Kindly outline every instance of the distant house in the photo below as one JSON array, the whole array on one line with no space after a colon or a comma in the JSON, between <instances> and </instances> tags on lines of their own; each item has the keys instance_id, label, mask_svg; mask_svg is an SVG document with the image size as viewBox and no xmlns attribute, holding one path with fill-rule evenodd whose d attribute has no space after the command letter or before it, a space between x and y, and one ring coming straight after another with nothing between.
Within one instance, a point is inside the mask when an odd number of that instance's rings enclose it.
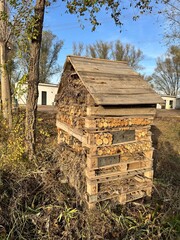
<instances>
[{"instance_id":1,"label":"distant house","mask_svg":"<svg viewBox=\"0 0 180 240\"><path fill-rule=\"evenodd\" d=\"M160 104L162 105L158 104L157 107L157 108L162 109L160 108L167 109L180 109L180 98L178 98L175 96L165 95L163 95L161 96L164 101L164 104Z\"/></svg>"},{"instance_id":2,"label":"distant house","mask_svg":"<svg viewBox=\"0 0 180 240\"><path fill-rule=\"evenodd\" d=\"M180 97L179 97L177 98L176 99L176 109L180 109Z\"/></svg>"},{"instance_id":3,"label":"distant house","mask_svg":"<svg viewBox=\"0 0 180 240\"><path fill-rule=\"evenodd\" d=\"M38 105L54 105L54 99L58 89L58 85L56 84L51 84L39 83L38 90L39 90ZM27 94L27 84L23 84L21 85L17 83L16 86L16 98L19 105L24 105L26 104Z\"/></svg>"}]
</instances>

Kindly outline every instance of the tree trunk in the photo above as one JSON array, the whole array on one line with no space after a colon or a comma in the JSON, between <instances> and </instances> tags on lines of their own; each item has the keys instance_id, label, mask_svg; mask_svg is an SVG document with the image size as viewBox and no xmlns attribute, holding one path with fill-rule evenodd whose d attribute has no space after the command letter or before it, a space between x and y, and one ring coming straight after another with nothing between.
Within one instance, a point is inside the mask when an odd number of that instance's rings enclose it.
<instances>
[{"instance_id":1,"label":"tree trunk","mask_svg":"<svg viewBox=\"0 0 180 240\"><path fill-rule=\"evenodd\" d=\"M35 24L32 28L33 29L32 33L30 49L30 61L28 75L28 81L27 79L28 85L27 95L26 116L26 148L30 161L34 158L35 154L36 132L36 125L37 105L38 95L39 73L39 67L40 51L42 35L43 22L44 18L45 2L45 0L36 0L36 3L34 13L34 17L33 22L34 20Z\"/></svg>"},{"instance_id":2,"label":"tree trunk","mask_svg":"<svg viewBox=\"0 0 180 240\"><path fill-rule=\"evenodd\" d=\"M7 70L7 64L8 60L7 53L7 44L6 35L7 31L6 24L7 23L2 20L1 21L1 25L0 42L0 61L1 79L1 91L2 105L3 117L8 121L10 129L12 126L12 111L11 96L10 83ZM5 1L0 1L0 13L6 11L5 5Z\"/></svg>"}]
</instances>

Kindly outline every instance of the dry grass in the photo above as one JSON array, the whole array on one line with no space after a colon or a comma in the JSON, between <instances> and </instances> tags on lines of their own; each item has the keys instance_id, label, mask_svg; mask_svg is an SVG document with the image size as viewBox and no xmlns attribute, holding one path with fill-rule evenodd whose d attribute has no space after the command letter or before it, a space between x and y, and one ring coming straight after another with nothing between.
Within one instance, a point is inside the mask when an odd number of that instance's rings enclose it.
<instances>
[{"instance_id":1,"label":"dry grass","mask_svg":"<svg viewBox=\"0 0 180 240\"><path fill-rule=\"evenodd\" d=\"M178 239L178 233L180 229L179 206L180 202L179 181L179 163L180 159L179 155L180 145L180 123L176 120L160 119L156 119L153 129L153 133L155 152L155 174L154 189L152 199L148 201L142 200L122 206L118 205L117 203L108 201L98 205L96 211L89 211L81 202L77 195L75 190L64 181L64 177L59 167L59 162L53 156L57 148L56 141L55 114L50 115L42 112L38 117L38 144L37 161L29 163L27 159L23 153L17 161L13 162L13 167L10 168L11 164L11 160L6 157L6 164L1 164L0 175L0 239L13 240L36 240L86 239L91 240L103 239L146 240L174 240ZM1 126L1 131L0 135L1 139L0 151L4 151L5 141L9 141L12 137L17 138L19 133L10 134L7 128Z\"/></svg>"}]
</instances>

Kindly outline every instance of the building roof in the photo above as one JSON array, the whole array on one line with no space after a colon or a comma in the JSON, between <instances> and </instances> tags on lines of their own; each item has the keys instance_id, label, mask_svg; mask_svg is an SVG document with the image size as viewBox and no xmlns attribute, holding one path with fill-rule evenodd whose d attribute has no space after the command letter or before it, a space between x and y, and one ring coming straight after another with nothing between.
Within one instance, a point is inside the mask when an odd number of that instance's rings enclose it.
<instances>
[{"instance_id":1,"label":"building roof","mask_svg":"<svg viewBox=\"0 0 180 240\"><path fill-rule=\"evenodd\" d=\"M161 95L162 98L172 98L176 99L177 97L176 96L166 95Z\"/></svg>"},{"instance_id":2,"label":"building roof","mask_svg":"<svg viewBox=\"0 0 180 240\"><path fill-rule=\"evenodd\" d=\"M39 83L39 86L54 87L56 87L57 89L58 85L59 84L47 83Z\"/></svg>"},{"instance_id":3,"label":"building roof","mask_svg":"<svg viewBox=\"0 0 180 240\"><path fill-rule=\"evenodd\" d=\"M124 61L114 61L102 59L82 57L78 56L67 56L66 62L64 66L64 71L68 65L71 64L88 91L93 98L96 104L101 105L124 105L147 104L153 104L160 103L164 102L160 96L153 90L147 82Z\"/></svg>"}]
</instances>

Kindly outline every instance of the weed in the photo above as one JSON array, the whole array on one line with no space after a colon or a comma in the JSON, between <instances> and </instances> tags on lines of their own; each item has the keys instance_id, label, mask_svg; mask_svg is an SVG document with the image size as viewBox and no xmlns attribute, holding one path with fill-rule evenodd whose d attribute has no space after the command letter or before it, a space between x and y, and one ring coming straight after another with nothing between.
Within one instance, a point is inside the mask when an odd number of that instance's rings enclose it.
<instances>
[{"instance_id":1,"label":"weed","mask_svg":"<svg viewBox=\"0 0 180 240\"><path fill-rule=\"evenodd\" d=\"M179 123L173 122L173 126L169 123L158 121L154 130L154 136L156 136L156 152L155 159L157 163L155 170L155 178L152 198L150 202L142 201L131 203L122 206L112 201L107 201L99 204L96 210L88 210L84 207L79 207L76 203L77 198L75 189L62 181L64 175L60 170L60 162L52 156L56 148L55 139L56 135L55 122L55 116L42 113L38 116L38 132L37 157L35 162L29 163L24 153L24 117L23 113L15 118L13 129L10 131L5 122L1 121L0 142L0 233L0 239L7 240L72 240L76 239L91 240L104 239L108 240L112 239L119 240L177 240L180 229L179 206L179 199L180 193L178 184L179 138L179 133L174 129L178 129ZM44 118L46 119L46 124L42 123Z\"/></svg>"}]
</instances>

